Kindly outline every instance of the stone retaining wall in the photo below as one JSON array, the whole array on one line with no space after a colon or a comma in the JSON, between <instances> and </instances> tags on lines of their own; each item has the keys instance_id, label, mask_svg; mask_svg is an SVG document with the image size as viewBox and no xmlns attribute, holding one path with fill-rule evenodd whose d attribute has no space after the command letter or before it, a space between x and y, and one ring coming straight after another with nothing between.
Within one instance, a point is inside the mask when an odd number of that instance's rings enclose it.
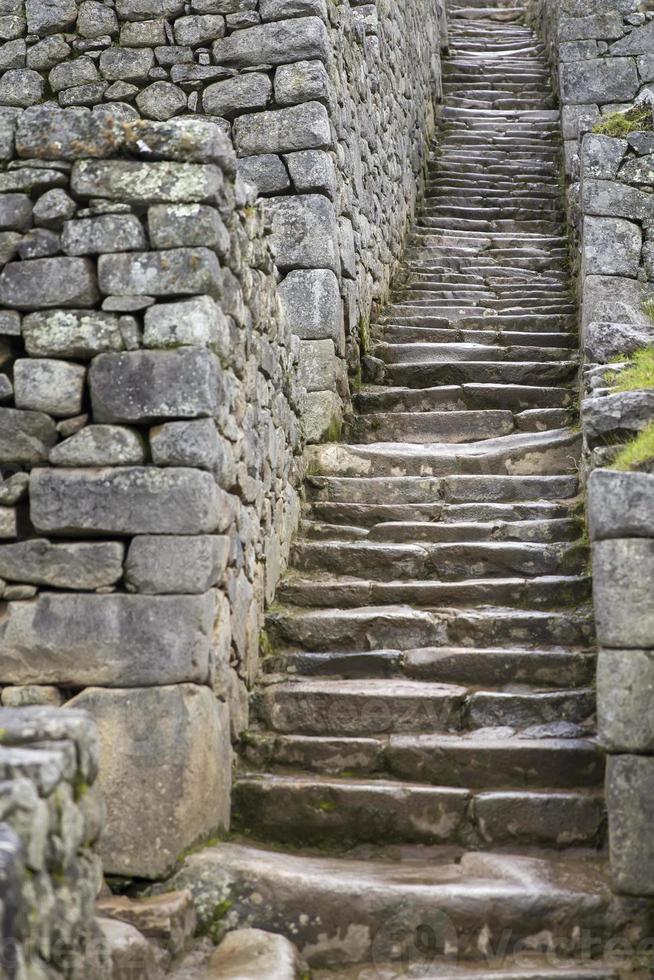
<instances>
[{"instance_id":1,"label":"stone retaining wall","mask_svg":"<svg viewBox=\"0 0 654 980\"><path fill-rule=\"evenodd\" d=\"M0 927L3 933L0 948L0 974L8 980L39 980L44 977L83 980L107 980L112 976L107 945L94 914L95 900L102 882L102 865L91 847L102 829L103 809L95 785L98 766L99 746L94 724L81 711L38 708L0 709Z\"/></svg>"},{"instance_id":2,"label":"stone retaining wall","mask_svg":"<svg viewBox=\"0 0 654 980\"><path fill-rule=\"evenodd\" d=\"M651 722L654 712L654 474L610 469L628 440L654 425L654 387L626 381L636 351L654 350L654 143L654 5L648 0L612 0L599 6L592 0L534 0L531 12L548 43L561 100L570 223L580 309L580 345L582 353L581 411L584 442L583 471L588 476L588 520L593 549L594 592L598 643L598 709L600 738L609 755L607 781L611 861L615 891L632 895L654 895L654 839L651 832L654 800L654 743ZM620 137L591 132L615 113L627 111L640 102L650 131L637 130ZM654 471L654 460L642 462L644 470Z\"/></svg>"}]
</instances>

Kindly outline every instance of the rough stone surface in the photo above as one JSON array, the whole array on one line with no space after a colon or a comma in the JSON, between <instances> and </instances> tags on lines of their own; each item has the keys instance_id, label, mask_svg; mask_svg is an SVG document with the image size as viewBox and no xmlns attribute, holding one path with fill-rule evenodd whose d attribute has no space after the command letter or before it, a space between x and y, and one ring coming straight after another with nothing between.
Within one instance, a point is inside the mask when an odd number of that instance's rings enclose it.
<instances>
[{"instance_id":1,"label":"rough stone surface","mask_svg":"<svg viewBox=\"0 0 654 980\"><path fill-rule=\"evenodd\" d=\"M115 542L77 543L53 543L45 539L36 538L12 544L0 545L0 577L11 580L68 589L91 590L112 585L121 578L124 549L122 544Z\"/></svg>"},{"instance_id":2,"label":"rough stone surface","mask_svg":"<svg viewBox=\"0 0 654 980\"><path fill-rule=\"evenodd\" d=\"M229 538L222 536L212 535L190 536L168 535L144 535L133 538L129 548L125 569L126 582L134 591L152 594L181 593L204 593L219 582L225 570L230 550Z\"/></svg>"},{"instance_id":3,"label":"rough stone surface","mask_svg":"<svg viewBox=\"0 0 654 980\"><path fill-rule=\"evenodd\" d=\"M94 305L98 298L97 284L94 269L86 259L57 257L51 258L35 259L29 262L10 262L0 274L0 302L11 307L30 310L39 307L89 307Z\"/></svg>"},{"instance_id":4,"label":"rough stone surface","mask_svg":"<svg viewBox=\"0 0 654 980\"><path fill-rule=\"evenodd\" d=\"M600 650L598 665L598 677L599 733L603 746L611 753L651 754L654 750L654 720L651 709L652 699L654 695L654 650Z\"/></svg>"},{"instance_id":5,"label":"rough stone surface","mask_svg":"<svg viewBox=\"0 0 654 980\"><path fill-rule=\"evenodd\" d=\"M617 538L610 540L597 541L593 547L593 583L598 640L602 646L617 648L650 648L654 642L654 538Z\"/></svg>"},{"instance_id":6,"label":"rough stone surface","mask_svg":"<svg viewBox=\"0 0 654 980\"><path fill-rule=\"evenodd\" d=\"M637 473L623 473L606 470L598 470L591 474L588 487L588 504L589 526L591 538L596 541L613 538L654 537L654 512L652 505L654 490L654 475Z\"/></svg>"},{"instance_id":7,"label":"rough stone surface","mask_svg":"<svg viewBox=\"0 0 654 980\"><path fill-rule=\"evenodd\" d=\"M636 895L654 895L653 875L654 865L649 832L653 818L654 784L654 758L635 755L621 755L609 758L607 772L607 801L610 815L609 824L611 863L615 883L619 892Z\"/></svg>"}]
</instances>

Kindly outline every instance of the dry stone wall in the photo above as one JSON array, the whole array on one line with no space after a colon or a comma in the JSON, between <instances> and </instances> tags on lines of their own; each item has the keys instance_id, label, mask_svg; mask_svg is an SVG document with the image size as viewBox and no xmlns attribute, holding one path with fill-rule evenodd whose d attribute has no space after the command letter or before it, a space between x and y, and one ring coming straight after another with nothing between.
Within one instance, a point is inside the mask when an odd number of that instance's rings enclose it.
<instances>
[{"instance_id":1,"label":"dry stone wall","mask_svg":"<svg viewBox=\"0 0 654 980\"><path fill-rule=\"evenodd\" d=\"M593 546L593 578L598 644L598 709L600 738L609 755L607 782L611 863L615 890L630 895L654 895L654 845L651 832L654 795L654 745L651 720L654 715L654 453L643 440L654 434L654 383L646 368L654 359L654 266L652 260L654 211L654 4L649 0L612 0L599 8L592 0L541 0L532 4L532 13L547 38L561 99L573 249L580 306L580 344L583 356L581 406L588 493L589 530Z\"/></svg>"},{"instance_id":2,"label":"dry stone wall","mask_svg":"<svg viewBox=\"0 0 654 980\"><path fill-rule=\"evenodd\" d=\"M258 671L260 619L284 566L298 515L303 441L323 439L338 429L349 399L347 368L357 375L371 309L383 302L420 189L440 86L440 51L447 34L442 0L408 0L406 4L273 0L0 0L0 661L1 704L70 705L88 710L100 728L102 785L109 813L100 848L107 873L158 879L168 873L186 847L229 826L231 743L248 724L248 692Z\"/></svg>"}]
</instances>

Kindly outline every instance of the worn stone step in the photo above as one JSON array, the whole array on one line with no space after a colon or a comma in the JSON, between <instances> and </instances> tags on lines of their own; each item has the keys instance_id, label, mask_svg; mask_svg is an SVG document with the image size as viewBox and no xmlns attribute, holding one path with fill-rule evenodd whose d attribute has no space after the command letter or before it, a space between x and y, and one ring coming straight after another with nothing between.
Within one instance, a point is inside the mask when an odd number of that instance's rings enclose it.
<instances>
[{"instance_id":1,"label":"worn stone step","mask_svg":"<svg viewBox=\"0 0 654 980\"><path fill-rule=\"evenodd\" d=\"M474 842L478 847L512 843L560 847L596 844L600 837L604 814L601 799L597 794L585 792L551 792L507 791L472 794L468 790L375 779L332 778L307 775L261 775L245 773L237 777L234 793L234 826L237 831L298 846L303 844L414 843L429 844Z\"/></svg>"},{"instance_id":2,"label":"worn stone step","mask_svg":"<svg viewBox=\"0 0 654 980\"><path fill-rule=\"evenodd\" d=\"M522 411L514 416L515 427L517 431L530 432L543 432L549 430L557 430L575 421L576 416L568 410L562 409L547 409L535 408Z\"/></svg>"},{"instance_id":3,"label":"worn stone step","mask_svg":"<svg viewBox=\"0 0 654 980\"><path fill-rule=\"evenodd\" d=\"M388 737L328 737L280 734L268 732L250 732L243 752L248 763L263 768L297 769L338 776L346 771L358 775L384 774L412 782L472 789L524 789L601 787L604 777L604 755L595 741L576 737L527 737L497 730L453 735L392 735Z\"/></svg>"},{"instance_id":4,"label":"worn stone step","mask_svg":"<svg viewBox=\"0 0 654 980\"><path fill-rule=\"evenodd\" d=\"M428 952L421 964L421 954L413 954L413 965L419 972L415 975L422 980L622 980L619 970L609 962L605 963L594 960L570 958L534 957L525 955L524 951L492 961L485 961L481 967L456 965L448 956L434 959ZM373 965L361 964L350 969L339 967L336 972L329 970L314 971L312 980L334 980L337 973L339 980L398 980L397 965L377 962ZM629 980L649 980L646 973L630 973ZM502 18L502 10L498 7L497 17ZM507 8L507 13L511 13L511 8Z\"/></svg>"},{"instance_id":5,"label":"worn stone step","mask_svg":"<svg viewBox=\"0 0 654 980\"><path fill-rule=\"evenodd\" d=\"M391 441L424 444L435 442L453 444L468 442L510 434L516 428L511 411L491 410L467 411L450 410L426 412L381 412L358 416L346 428L344 435L345 439L358 443L376 443L382 437Z\"/></svg>"},{"instance_id":6,"label":"worn stone step","mask_svg":"<svg viewBox=\"0 0 654 980\"><path fill-rule=\"evenodd\" d=\"M374 339L390 344L418 343L423 344L461 343L468 344L491 344L497 346L519 347L524 349L547 347L576 352L577 338L569 332L515 331L506 331L496 328L480 319L477 329L467 329L456 326L436 328L422 327L418 325L394 324L390 323L376 328L373 334Z\"/></svg>"},{"instance_id":7,"label":"worn stone step","mask_svg":"<svg viewBox=\"0 0 654 980\"><path fill-rule=\"evenodd\" d=\"M458 314L451 318L435 313L431 314L418 311L399 312L397 303L389 306L378 322L380 327L392 324L428 328L444 328L466 330L480 330L542 333L547 334L553 331L566 332L573 330L576 324L576 316L569 314L504 314L484 315L482 311Z\"/></svg>"},{"instance_id":8,"label":"worn stone step","mask_svg":"<svg viewBox=\"0 0 654 980\"><path fill-rule=\"evenodd\" d=\"M576 497L578 490L577 476L537 475L512 476L492 475L459 475L440 478L422 476L402 477L367 477L311 476L307 482L308 499L328 501L349 505L356 504L379 504L392 505L445 503L482 505L526 503L528 507L536 501L558 501ZM479 510L475 509L473 519L478 519Z\"/></svg>"},{"instance_id":9,"label":"worn stone step","mask_svg":"<svg viewBox=\"0 0 654 980\"><path fill-rule=\"evenodd\" d=\"M576 472L580 449L580 434L564 429L545 433L521 433L452 447L438 444L428 446L399 443L381 443L366 445L323 444L309 447L305 456L313 474L328 476L415 476L429 474L434 476L487 475L529 476L533 474L562 476Z\"/></svg>"},{"instance_id":10,"label":"worn stone step","mask_svg":"<svg viewBox=\"0 0 654 980\"><path fill-rule=\"evenodd\" d=\"M524 950L524 941L537 934L547 934L550 952L574 956L585 933L624 937L637 942L647 933L647 907L611 897L608 869L600 857L550 853L548 857L502 853L458 851L448 846L433 849L427 862L422 856L402 859L351 859L283 853L232 843L223 843L192 853L172 880L172 888L188 887L197 897L200 930L217 921L218 909L229 908L228 929L243 924L291 936L312 967L339 967L356 962L380 962L402 959L407 949L413 949L417 929L428 930L433 939L430 956L446 951L462 960L484 961L484 950L496 948L507 935Z\"/></svg>"},{"instance_id":11,"label":"worn stone step","mask_svg":"<svg viewBox=\"0 0 654 980\"><path fill-rule=\"evenodd\" d=\"M591 598L591 579L586 575L540 575L524 577L482 573L476 578L477 571L471 568L470 577L463 575L456 581L412 578L402 578L393 574L393 569L388 569L388 579L379 580L366 569L357 576L345 573L338 577L337 573L330 574L321 568L320 572L306 574L290 573L279 586L277 594L279 600L291 605L315 608L328 608L336 604L343 609L365 606L410 602L414 608L491 606L500 603L508 608L553 609L574 608Z\"/></svg>"},{"instance_id":12,"label":"worn stone step","mask_svg":"<svg viewBox=\"0 0 654 980\"><path fill-rule=\"evenodd\" d=\"M305 504L305 515L314 520L327 522L332 525L347 524L371 529L378 524L416 522L438 523L475 522L550 520L566 519L575 512L575 503L536 501L528 503L502 503L488 502L452 504L442 503L352 503L324 500Z\"/></svg>"},{"instance_id":13,"label":"worn stone step","mask_svg":"<svg viewBox=\"0 0 654 980\"><path fill-rule=\"evenodd\" d=\"M424 543L505 542L547 542L574 541L581 537L583 527L579 521L571 519L524 520L481 522L476 521L456 522L398 522L378 523L370 529L366 540L372 541L420 544Z\"/></svg>"},{"instance_id":14,"label":"worn stone step","mask_svg":"<svg viewBox=\"0 0 654 980\"><path fill-rule=\"evenodd\" d=\"M475 609L436 609L429 612L415 609L407 605L384 605L344 609L297 609L290 607L282 611L269 613L266 622L267 635L274 649L329 651L334 650L368 650L378 647L404 650L430 646L509 646L526 647L579 645L588 646L594 640L594 626L591 611L573 612L529 611L498 607Z\"/></svg>"},{"instance_id":15,"label":"worn stone step","mask_svg":"<svg viewBox=\"0 0 654 980\"><path fill-rule=\"evenodd\" d=\"M521 361L509 361L491 360L423 361L397 362L384 366L385 377L391 385L418 388L426 388L441 384L451 385L468 383L526 385L538 386L542 384L556 386L572 380L578 370L578 360L535 361L526 359Z\"/></svg>"},{"instance_id":16,"label":"worn stone step","mask_svg":"<svg viewBox=\"0 0 654 980\"><path fill-rule=\"evenodd\" d=\"M385 341L377 341L372 344L371 352L375 357L379 357L387 364L473 362L477 363L481 361L530 363L537 362L549 363L557 361L561 361L577 363L576 355L569 348L538 346L531 345L525 346L465 342L457 343L429 343L413 342L393 343Z\"/></svg>"},{"instance_id":17,"label":"worn stone step","mask_svg":"<svg viewBox=\"0 0 654 980\"><path fill-rule=\"evenodd\" d=\"M481 409L506 409L513 412L536 408L568 408L574 404L575 393L572 387L553 387L521 385L481 384L466 383L462 385L446 385L430 388L399 388L379 386L365 386L356 393L355 404L360 414L374 412L421 412Z\"/></svg>"}]
</instances>

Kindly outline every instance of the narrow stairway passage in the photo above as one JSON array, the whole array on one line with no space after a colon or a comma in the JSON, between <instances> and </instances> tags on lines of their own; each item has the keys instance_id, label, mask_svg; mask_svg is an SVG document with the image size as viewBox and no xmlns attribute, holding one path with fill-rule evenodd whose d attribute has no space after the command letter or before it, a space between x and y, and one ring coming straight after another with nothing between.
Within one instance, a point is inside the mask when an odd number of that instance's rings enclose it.
<instances>
[{"instance_id":1,"label":"narrow stairway passage","mask_svg":"<svg viewBox=\"0 0 654 980\"><path fill-rule=\"evenodd\" d=\"M313 447L301 535L267 623L268 653L256 700L257 728L248 734L234 793L237 828L246 841L221 844L213 852L234 888L233 920L286 933L313 965L354 977L348 964L421 957L412 944L420 926L434 927L429 976L455 975L442 966L455 953L462 961L492 959L502 941L510 955L491 975L511 977L510 951L524 940L537 959L520 977L614 977L617 973L600 965L575 966L584 930L604 939L640 922L640 911L611 899L604 854L603 760L594 739L594 638L577 471L576 388L578 365L575 306L571 298L560 172L560 125L542 45L522 21L523 10L487 0L451 0L451 50L444 67L445 106L430 165L426 201L408 242L403 269L391 303L374 326L355 418L343 443ZM548 950L570 958L543 969L536 957ZM471 966L464 976L490 976L489 967Z\"/></svg>"}]
</instances>

